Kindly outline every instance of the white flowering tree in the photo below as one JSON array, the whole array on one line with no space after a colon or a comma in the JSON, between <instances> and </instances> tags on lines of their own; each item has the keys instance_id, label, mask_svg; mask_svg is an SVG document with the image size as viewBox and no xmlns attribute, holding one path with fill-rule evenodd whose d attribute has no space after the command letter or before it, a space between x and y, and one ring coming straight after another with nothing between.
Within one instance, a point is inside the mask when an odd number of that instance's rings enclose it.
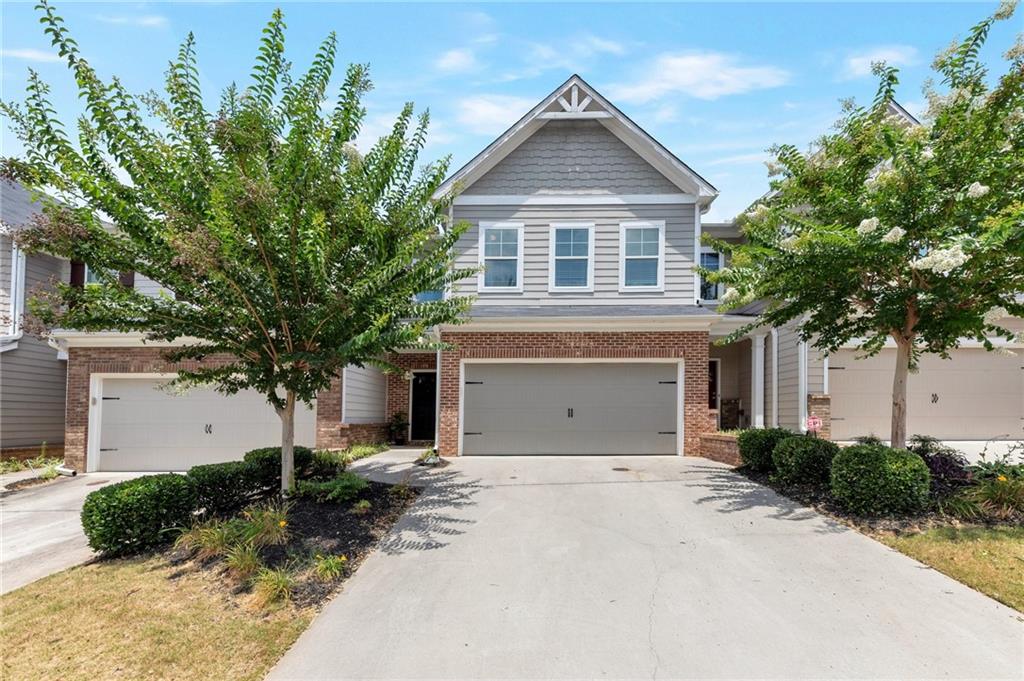
<instances>
[{"instance_id":1,"label":"white flowering tree","mask_svg":"<svg viewBox=\"0 0 1024 681\"><path fill-rule=\"evenodd\" d=\"M994 78L978 57L991 28L1013 14L1013 4L1004 4L995 14L973 28L968 37L939 55L933 64L941 82L926 86L930 110L919 126L893 106L898 72L879 63L874 70L881 80L877 95L868 108L846 103L836 131L821 138L807 155L789 144L774 148L772 191L739 221L747 241L739 245L707 241L732 256L731 267L706 276L726 285L725 307L737 307L756 299L768 302L760 321L736 332L735 338L759 324L778 326L799 319L803 338L827 354L851 343L869 357L893 341L896 348L892 401L891 444L905 446L907 378L925 352L945 357L965 339L974 339L993 351L995 338L1013 339L1013 334L1000 321L1024 314L1024 40L1005 54L1008 70Z\"/></svg>"}]
</instances>

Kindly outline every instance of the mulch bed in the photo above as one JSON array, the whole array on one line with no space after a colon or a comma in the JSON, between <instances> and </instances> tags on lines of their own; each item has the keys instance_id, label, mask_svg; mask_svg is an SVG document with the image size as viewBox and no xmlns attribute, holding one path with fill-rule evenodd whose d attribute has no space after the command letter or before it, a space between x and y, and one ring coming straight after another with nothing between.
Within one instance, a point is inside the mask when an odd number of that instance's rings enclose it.
<instances>
[{"instance_id":1,"label":"mulch bed","mask_svg":"<svg viewBox=\"0 0 1024 681\"><path fill-rule=\"evenodd\" d=\"M318 502L300 496L291 500L287 518L289 535L284 545L262 547L260 554L263 564L271 568L290 568L297 580L291 596L292 603L299 608L318 607L324 604L353 573L415 499L418 493L415 488L371 482L357 499L347 503ZM316 554L346 556L348 569L344 577L326 582L314 577L308 568ZM234 596L250 592L248 585L233 585L220 558L195 567L224 572L224 583ZM186 564L190 556L172 549L168 555L172 563ZM354 510L354 505L362 499L370 502L369 510L361 513Z\"/></svg>"},{"instance_id":2,"label":"mulch bed","mask_svg":"<svg viewBox=\"0 0 1024 681\"><path fill-rule=\"evenodd\" d=\"M27 478L15 481L4 486L0 496L26 488L54 481L58 478L46 478L36 476L38 477Z\"/></svg>"},{"instance_id":3,"label":"mulch bed","mask_svg":"<svg viewBox=\"0 0 1024 681\"><path fill-rule=\"evenodd\" d=\"M848 513L840 506L825 487L811 484L782 483L772 480L770 472L756 471L743 465L733 470L754 482L769 488L789 499L859 530L869 532L891 532L899 534L912 534L940 527L953 527L965 525L1016 526L1020 524L1011 520L1005 521L978 521L963 522L932 509L910 516L886 516L867 518Z\"/></svg>"}]
</instances>

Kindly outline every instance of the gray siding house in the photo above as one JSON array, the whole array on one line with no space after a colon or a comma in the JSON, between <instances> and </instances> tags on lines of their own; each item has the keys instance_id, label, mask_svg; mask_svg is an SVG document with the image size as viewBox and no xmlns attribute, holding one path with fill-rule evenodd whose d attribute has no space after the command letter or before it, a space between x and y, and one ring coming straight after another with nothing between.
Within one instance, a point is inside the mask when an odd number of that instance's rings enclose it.
<instances>
[{"instance_id":1,"label":"gray siding house","mask_svg":"<svg viewBox=\"0 0 1024 681\"><path fill-rule=\"evenodd\" d=\"M0 234L0 451L23 450L37 450L44 442L59 452L64 440L65 393L67 364L47 342L25 331L23 325L26 300L32 292L48 286L54 280L68 280L69 262L46 255L25 256L15 245L12 234L30 221L39 208L27 191L7 181L0 181L0 221L3 230Z\"/></svg>"}]
</instances>

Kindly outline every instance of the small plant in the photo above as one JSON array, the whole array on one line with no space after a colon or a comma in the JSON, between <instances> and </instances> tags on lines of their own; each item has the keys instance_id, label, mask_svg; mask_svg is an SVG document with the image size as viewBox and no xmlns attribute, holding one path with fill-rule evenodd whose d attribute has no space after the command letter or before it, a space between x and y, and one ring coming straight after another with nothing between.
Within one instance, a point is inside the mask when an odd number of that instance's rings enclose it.
<instances>
[{"instance_id":1,"label":"small plant","mask_svg":"<svg viewBox=\"0 0 1024 681\"><path fill-rule=\"evenodd\" d=\"M855 443L865 445L873 445L884 446L884 442L877 436L873 434L861 436L853 438Z\"/></svg>"},{"instance_id":2,"label":"small plant","mask_svg":"<svg viewBox=\"0 0 1024 681\"><path fill-rule=\"evenodd\" d=\"M864 516L914 513L923 509L928 501L930 475L927 467L921 458L909 451L877 445L855 445L841 450L832 461L831 474L831 493L848 511Z\"/></svg>"},{"instance_id":3,"label":"small plant","mask_svg":"<svg viewBox=\"0 0 1024 681\"><path fill-rule=\"evenodd\" d=\"M255 605L260 608L266 608L271 605L290 601L292 592L295 586L295 580L287 567L274 569L264 566L257 570L252 580Z\"/></svg>"},{"instance_id":4,"label":"small plant","mask_svg":"<svg viewBox=\"0 0 1024 681\"><path fill-rule=\"evenodd\" d=\"M910 440L907 449L912 452L919 455L928 467L931 477L931 493L937 498L943 498L953 495L958 491L969 484L971 480L971 474L968 468L966 459L955 449L945 445L940 441L931 437L919 435L913 435Z\"/></svg>"},{"instance_id":5,"label":"small plant","mask_svg":"<svg viewBox=\"0 0 1024 681\"><path fill-rule=\"evenodd\" d=\"M55 478L58 476L57 465L55 464L51 464L42 469L38 476L41 480L50 480Z\"/></svg>"},{"instance_id":6,"label":"small plant","mask_svg":"<svg viewBox=\"0 0 1024 681\"><path fill-rule=\"evenodd\" d=\"M390 440L397 445L404 445L407 439L407 429L409 425L407 414L403 411L399 411L394 413L388 424L388 429Z\"/></svg>"},{"instance_id":7,"label":"small plant","mask_svg":"<svg viewBox=\"0 0 1024 681\"><path fill-rule=\"evenodd\" d=\"M976 521L985 518L985 510L978 505L968 494L961 492L961 493L938 499L936 505L940 513L966 521Z\"/></svg>"},{"instance_id":8,"label":"small plant","mask_svg":"<svg viewBox=\"0 0 1024 681\"><path fill-rule=\"evenodd\" d=\"M250 507L243 512L241 521L244 535L247 541L257 546L281 545L287 542L288 536L288 525L287 516L291 505L287 503L270 502Z\"/></svg>"},{"instance_id":9,"label":"small plant","mask_svg":"<svg viewBox=\"0 0 1024 681\"><path fill-rule=\"evenodd\" d=\"M777 444L784 439L793 435L793 433L783 428L754 428L741 431L737 438L737 443L743 463L754 470L769 471L773 469L772 454Z\"/></svg>"},{"instance_id":10,"label":"small plant","mask_svg":"<svg viewBox=\"0 0 1024 681\"><path fill-rule=\"evenodd\" d=\"M801 435L784 438L776 446L771 457L776 468L775 479L781 482L792 483L813 483L817 484L828 483L832 460L839 451L839 447L830 441Z\"/></svg>"},{"instance_id":11,"label":"small plant","mask_svg":"<svg viewBox=\"0 0 1024 681\"><path fill-rule=\"evenodd\" d=\"M175 548L192 553L197 560L204 561L226 555L231 547L245 540L245 523L239 519L222 520L218 519L211 519L194 525L179 535L174 544Z\"/></svg>"},{"instance_id":12,"label":"small plant","mask_svg":"<svg viewBox=\"0 0 1024 681\"><path fill-rule=\"evenodd\" d=\"M1003 520L1009 519L1018 514L1024 513L1024 479L1010 478L1004 475L1000 475L994 478L985 478L966 492L967 499L974 502L986 515Z\"/></svg>"},{"instance_id":13,"label":"small plant","mask_svg":"<svg viewBox=\"0 0 1024 681\"><path fill-rule=\"evenodd\" d=\"M363 499L356 502L351 509L354 514L359 515L366 515L372 509L372 505L370 501L365 499Z\"/></svg>"},{"instance_id":14,"label":"small plant","mask_svg":"<svg viewBox=\"0 0 1024 681\"><path fill-rule=\"evenodd\" d=\"M1015 463L1014 459L1024 453L1024 444L1013 445L1006 453L988 460L987 446L981 454L980 461L968 467L974 479L981 480L995 478L1001 476L1011 479L1024 479L1024 463Z\"/></svg>"},{"instance_id":15,"label":"small plant","mask_svg":"<svg viewBox=\"0 0 1024 681\"><path fill-rule=\"evenodd\" d=\"M388 490L389 496L399 499L405 500L415 496L415 492L405 481L392 486Z\"/></svg>"},{"instance_id":16,"label":"small plant","mask_svg":"<svg viewBox=\"0 0 1024 681\"><path fill-rule=\"evenodd\" d=\"M348 571L348 558L344 555L326 555L317 554L314 558L314 573L321 581L334 581L346 575Z\"/></svg>"},{"instance_id":17,"label":"small plant","mask_svg":"<svg viewBox=\"0 0 1024 681\"><path fill-rule=\"evenodd\" d=\"M256 546L251 542L240 542L228 548L224 554L225 564L230 575L239 582L248 580L259 570L262 565Z\"/></svg>"},{"instance_id":18,"label":"small plant","mask_svg":"<svg viewBox=\"0 0 1024 681\"><path fill-rule=\"evenodd\" d=\"M377 443L370 444L359 444L353 445L344 451L342 454L346 464L377 454L388 449L388 445Z\"/></svg>"},{"instance_id":19,"label":"small plant","mask_svg":"<svg viewBox=\"0 0 1024 681\"><path fill-rule=\"evenodd\" d=\"M308 480L299 482L297 489L299 495L311 498L321 503L328 501L336 503L345 503L358 497L369 485L367 481L359 476L349 472L345 472L331 480L321 481Z\"/></svg>"}]
</instances>

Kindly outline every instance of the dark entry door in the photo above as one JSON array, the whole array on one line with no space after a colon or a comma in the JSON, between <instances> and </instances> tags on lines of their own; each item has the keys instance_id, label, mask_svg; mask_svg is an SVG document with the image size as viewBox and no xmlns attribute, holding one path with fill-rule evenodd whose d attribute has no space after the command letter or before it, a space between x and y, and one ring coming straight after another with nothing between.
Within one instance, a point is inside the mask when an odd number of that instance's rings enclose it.
<instances>
[{"instance_id":1,"label":"dark entry door","mask_svg":"<svg viewBox=\"0 0 1024 681\"><path fill-rule=\"evenodd\" d=\"M410 422L411 440L433 440L435 436L436 410L436 373L414 373L412 381L412 400Z\"/></svg>"}]
</instances>

